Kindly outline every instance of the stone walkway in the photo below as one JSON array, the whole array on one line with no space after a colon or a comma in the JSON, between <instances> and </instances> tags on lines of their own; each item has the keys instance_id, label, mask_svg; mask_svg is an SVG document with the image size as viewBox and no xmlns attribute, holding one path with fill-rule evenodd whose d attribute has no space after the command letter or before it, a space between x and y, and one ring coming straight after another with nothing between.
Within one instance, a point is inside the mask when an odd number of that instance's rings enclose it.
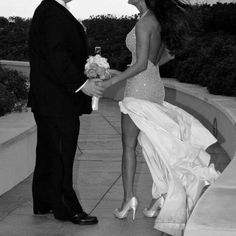
<instances>
[{"instance_id":1,"label":"stone walkway","mask_svg":"<svg viewBox=\"0 0 236 236\"><path fill-rule=\"evenodd\" d=\"M137 148L138 158L137 173L135 183L136 192L140 202L140 204L135 221L131 220L131 215L125 220L119 220L114 217L112 212L115 208L120 206L123 193L120 169L121 165L121 152L122 152L120 132L120 114L117 102L107 99L103 99L100 103L100 107L99 112L95 112L91 115L81 117L81 130L78 145L79 145L74 166L74 187L79 190L78 194L85 211L91 213L99 218L99 224L94 226L80 226L67 222L66 223L55 220L52 215L40 216L34 216L32 213L32 205L31 188L32 176L31 176L8 192L0 197L0 236L77 236L157 236L165 236L162 232L157 231L153 229L154 219L145 218L142 214L142 210L149 202L151 198L151 189L152 181L147 167L141 155L140 148ZM212 162L216 163L216 168L221 171L226 167L229 162L228 156L217 143L208 150L212 155Z\"/></svg>"}]
</instances>

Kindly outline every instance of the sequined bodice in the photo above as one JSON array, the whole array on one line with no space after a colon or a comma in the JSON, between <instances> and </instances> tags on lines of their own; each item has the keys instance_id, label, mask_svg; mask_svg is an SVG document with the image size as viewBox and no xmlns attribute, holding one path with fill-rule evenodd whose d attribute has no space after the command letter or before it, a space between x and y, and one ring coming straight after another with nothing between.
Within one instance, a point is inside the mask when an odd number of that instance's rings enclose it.
<instances>
[{"instance_id":1,"label":"sequined bodice","mask_svg":"<svg viewBox=\"0 0 236 236\"><path fill-rule=\"evenodd\" d=\"M125 90L124 97L132 97L140 99L149 100L149 101L157 103L162 104L165 94L163 83L160 76L159 69L159 65L155 66L151 61L148 61L148 65L146 70L133 77L128 79L127 82ZM126 41L126 45L129 50L132 54L132 59L131 66L134 62L135 64L136 56L136 44L135 27L127 34Z\"/></svg>"}]
</instances>

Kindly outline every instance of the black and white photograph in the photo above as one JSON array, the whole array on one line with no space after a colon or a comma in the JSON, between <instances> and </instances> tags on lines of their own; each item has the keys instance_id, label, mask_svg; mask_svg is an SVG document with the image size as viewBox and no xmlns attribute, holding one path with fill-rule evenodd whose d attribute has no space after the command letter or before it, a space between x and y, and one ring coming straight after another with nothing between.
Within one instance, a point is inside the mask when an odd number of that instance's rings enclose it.
<instances>
[{"instance_id":1,"label":"black and white photograph","mask_svg":"<svg viewBox=\"0 0 236 236\"><path fill-rule=\"evenodd\" d=\"M236 0L16 0L1 0L0 5L0 236L236 236L236 35Z\"/></svg>"}]
</instances>

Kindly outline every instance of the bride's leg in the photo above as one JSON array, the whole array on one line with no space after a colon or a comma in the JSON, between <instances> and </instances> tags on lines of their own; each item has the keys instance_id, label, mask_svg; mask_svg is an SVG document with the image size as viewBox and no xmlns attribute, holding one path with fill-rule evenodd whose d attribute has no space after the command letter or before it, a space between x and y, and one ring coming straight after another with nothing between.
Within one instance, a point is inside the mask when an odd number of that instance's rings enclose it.
<instances>
[{"instance_id":1,"label":"bride's leg","mask_svg":"<svg viewBox=\"0 0 236 236\"><path fill-rule=\"evenodd\" d=\"M122 114L121 120L122 132L122 143L123 147L122 164L122 175L124 194L124 200L122 206L123 208L124 203L128 200L134 196L133 186L134 184L134 180L136 169L136 153L137 139L139 132L139 130L130 117L126 114Z\"/></svg>"}]
</instances>

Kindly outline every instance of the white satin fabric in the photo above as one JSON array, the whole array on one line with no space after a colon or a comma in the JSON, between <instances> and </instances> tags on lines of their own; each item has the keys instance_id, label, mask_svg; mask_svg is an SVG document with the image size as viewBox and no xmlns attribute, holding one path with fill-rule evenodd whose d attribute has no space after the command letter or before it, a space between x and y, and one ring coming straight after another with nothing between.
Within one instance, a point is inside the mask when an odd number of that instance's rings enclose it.
<instances>
[{"instance_id":1,"label":"white satin fabric","mask_svg":"<svg viewBox=\"0 0 236 236\"><path fill-rule=\"evenodd\" d=\"M154 199L164 194L166 195L164 202L158 215L155 222L155 228L171 235L178 236L182 235L187 220L193 208L200 196L202 190L205 185L213 182L218 177L219 173L215 171L213 163L208 167L210 156L205 151L206 148L217 141L211 133L195 118L180 108L163 101L162 105L145 100L131 97L125 97L123 101L119 102L121 112L128 114L140 130L138 141L142 148L143 155L150 170L153 180L152 194Z\"/></svg>"}]
</instances>

